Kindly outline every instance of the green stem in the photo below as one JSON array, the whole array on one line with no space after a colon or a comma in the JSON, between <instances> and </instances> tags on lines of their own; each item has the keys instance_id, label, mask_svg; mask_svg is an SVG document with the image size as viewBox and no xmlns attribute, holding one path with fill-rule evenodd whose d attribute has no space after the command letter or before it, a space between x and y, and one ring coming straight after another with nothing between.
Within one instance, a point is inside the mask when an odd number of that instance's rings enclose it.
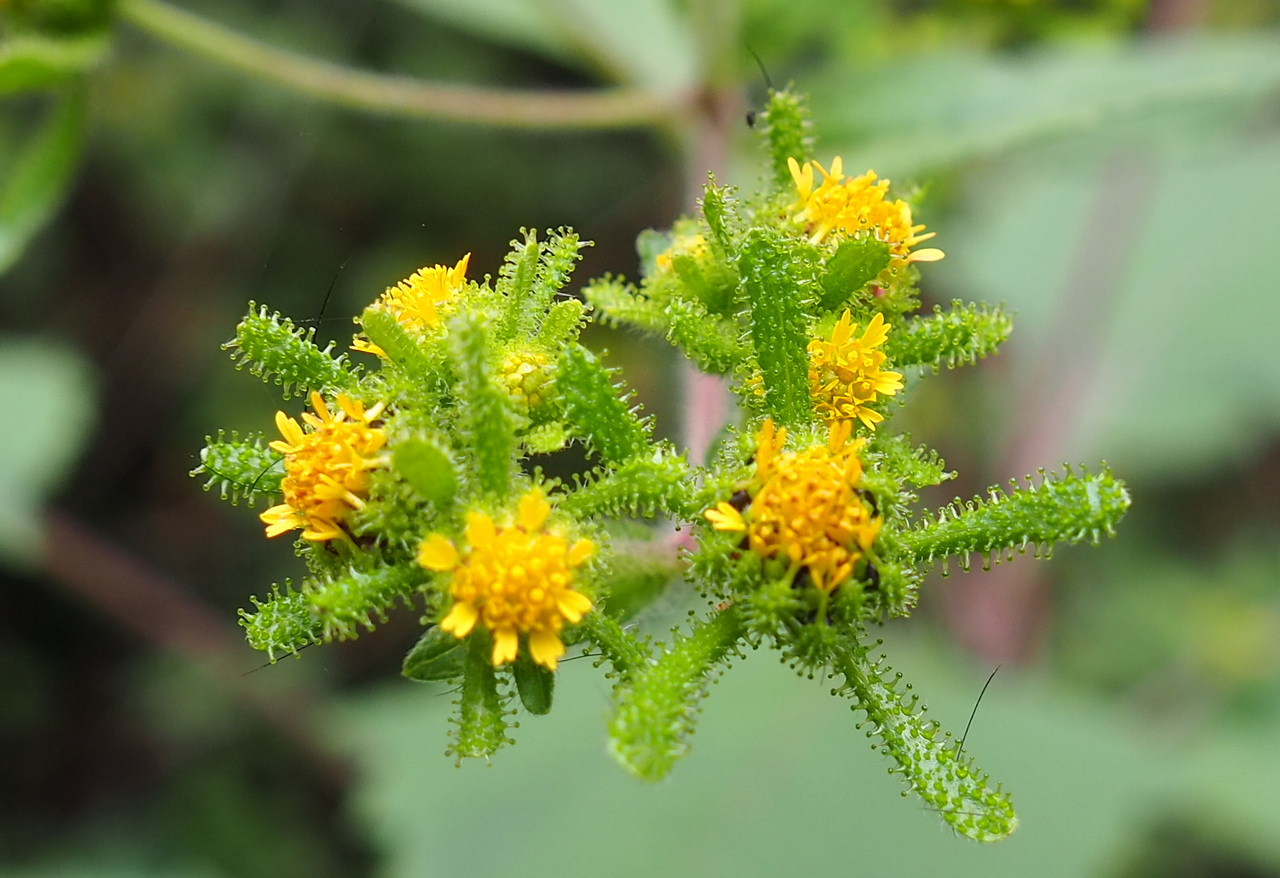
<instances>
[{"instance_id":1,"label":"green stem","mask_svg":"<svg viewBox=\"0 0 1280 878\"><path fill-rule=\"evenodd\" d=\"M451 85L360 71L272 46L157 0L121 0L120 16L156 37L265 80L326 101L367 111L515 128L626 128L669 124L686 109L680 103L640 89L620 88L583 93L489 89Z\"/></svg>"}]
</instances>

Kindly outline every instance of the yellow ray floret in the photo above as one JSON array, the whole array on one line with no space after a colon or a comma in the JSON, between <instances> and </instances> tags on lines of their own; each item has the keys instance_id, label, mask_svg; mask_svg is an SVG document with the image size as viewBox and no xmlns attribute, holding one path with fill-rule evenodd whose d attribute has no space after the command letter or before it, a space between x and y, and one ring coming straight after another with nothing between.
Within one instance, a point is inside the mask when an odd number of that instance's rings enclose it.
<instances>
[{"instance_id":1,"label":"yellow ray floret","mask_svg":"<svg viewBox=\"0 0 1280 878\"><path fill-rule=\"evenodd\" d=\"M863 470L857 453L865 440L849 441L850 421L832 422L827 443L798 452L782 452L787 431L776 428L769 418L758 435L756 475L749 488L750 502L743 513L725 501L703 513L715 530L746 533L746 548L763 559L781 558L787 565L789 578L805 568L815 588L828 594L853 576L858 561L867 556L880 530L882 520L871 512L858 488Z\"/></svg>"},{"instance_id":2,"label":"yellow ray floret","mask_svg":"<svg viewBox=\"0 0 1280 878\"><path fill-rule=\"evenodd\" d=\"M435 329L441 324L443 316L451 310L466 283L466 273L470 257L469 252L452 267L440 264L422 268L390 288L372 305L389 313L407 330L414 332ZM351 346L353 350L385 356L381 348L361 336L357 336Z\"/></svg>"},{"instance_id":3,"label":"yellow ray floret","mask_svg":"<svg viewBox=\"0 0 1280 878\"><path fill-rule=\"evenodd\" d=\"M442 629L462 639L480 622L493 636L492 663L496 666L516 660L521 635L526 635L531 659L553 671L566 649L559 635L565 622L578 623L592 607L591 599L571 588L575 569L584 564L596 549L592 540L580 539L570 545L563 537L544 528L552 508L537 487L520 499L515 522L499 527L490 515L477 511L466 516L465 548L461 550L442 534L431 534L419 547L418 562L429 570L451 573L452 608L440 624Z\"/></svg>"},{"instance_id":4,"label":"yellow ray floret","mask_svg":"<svg viewBox=\"0 0 1280 878\"><path fill-rule=\"evenodd\" d=\"M797 194L796 218L804 224L811 243L819 244L833 236L847 238L871 236L889 245L892 269L910 262L932 262L944 257L943 251L932 248L914 249L920 243L933 237L934 233L922 234L926 226L913 224L910 205L901 200L887 200L889 180L878 180L873 170L853 179L844 177L841 157L835 157L828 172L816 161L807 162L802 166L793 158L787 159ZM815 180L815 170L822 178L820 183Z\"/></svg>"},{"instance_id":5,"label":"yellow ray floret","mask_svg":"<svg viewBox=\"0 0 1280 878\"><path fill-rule=\"evenodd\" d=\"M283 438L270 443L270 447L284 455L285 476L281 484L284 502L260 514L269 538L301 527L305 539L320 541L349 537L341 523L353 511L363 506L368 490L370 469L385 465L385 460L375 455L386 445L386 433L373 425L385 407L381 402L366 411L362 402L339 394L337 414L331 413L321 394L313 392L310 398L315 413L305 412L301 416L309 430L283 412L277 412L276 423Z\"/></svg>"},{"instance_id":6,"label":"yellow ray floret","mask_svg":"<svg viewBox=\"0 0 1280 878\"><path fill-rule=\"evenodd\" d=\"M901 373L881 369L887 357L879 348L884 344L892 327L879 312L873 316L860 336L855 335L860 325L852 321L850 311L846 310L835 325L829 338L812 339L808 346L810 389L817 413L831 420L858 420L870 430L883 419L883 415L869 407L878 397L895 395L903 386Z\"/></svg>"}]
</instances>

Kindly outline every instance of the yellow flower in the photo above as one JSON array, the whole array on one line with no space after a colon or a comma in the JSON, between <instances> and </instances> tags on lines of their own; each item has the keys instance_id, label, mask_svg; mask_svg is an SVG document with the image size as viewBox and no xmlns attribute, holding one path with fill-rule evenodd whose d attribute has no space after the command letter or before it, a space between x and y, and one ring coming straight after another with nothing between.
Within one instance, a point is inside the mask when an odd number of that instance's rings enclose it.
<instances>
[{"instance_id":1,"label":"yellow flower","mask_svg":"<svg viewBox=\"0 0 1280 878\"><path fill-rule=\"evenodd\" d=\"M515 660L521 635L526 635L531 658L552 671L566 650L559 634L565 622L576 623L593 607L589 598L571 588L574 569L582 565L596 549L591 540L581 539L572 544L544 528L551 507L536 487L519 500L515 523L500 527L486 513L472 512L466 518L464 555L443 535L431 534L419 547L418 562L429 570L452 573L451 594L455 603L440 624L442 629L464 639L479 621L493 634L492 663L496 666Z\"/></svg>"},{"instance_id":2,"label":"yellow flower","mask_svg":"<svg viewBox=\"0 0 1280 878\"><path fill-rule=\"evenodd\" d=\"M315 413L303 412L302 419L311 429L307 431L283 412L277 412L276 423L283 439L271 442L270 447L284 455L285 476L281 485L285 502L264 511L259 518L267 525L266 534L269 538L303 527L303 538L320 541L350 537L340 524L351 511L363 507L369 484L369 469L385 465L385 460L373 456L387 443L385 431L371 426L385 407L381 402L366 411L362 403L340 394L337 398L339 412L332 414L320 394L314 391L310 397Z\"/></svg>"},{"instance_id":3,"label":"yellow flower","mask_svg":"<svg viewBox=\"0 0 1280 878\"><path fill-rule=\"evenodd\" d=\"M816 413L833 420L860 420L869 430L882 420L884 416L868 407L879 396L893 396L903 387L902 374L880 369L887 356L877 349L886 341L891 324L887 324L880 312L874 315L859 338L854 335L860 325L851 322L851 313L846 309L833 329L829 339L812 339L808 345L810 386Z\"/></svg>"},{"instance_id":4,"label":"yellow flower","mask_svg":"<svg viewBox=\"0 0 1280 878\"><path fill-rule=\"evenodd\" d=\"M779 558L788 563L790 577L805 568L815 587L827 595L853 576L857 562L868 555L883 522L871 512L858 489L863 470L857 453L865 440L849 441L850 421L832 422L827 443L797 452L783 452L786 429L775 430L772 420L767 419L758 436L755 477L748 489L751 501L743 513L725 501L703 513L715 530L746 533L746 548L763 559Z\"/></svg>"},{"instance_id":5,"label":"yellow flower","mask_svg":"<svg viewBox=\"0 0 1280 878\"><path fill-rule=\"evenodd\" d=\"M418 332L437 328L442 323L442 315L450 309L465 285L467 268L471 254L467 253L455 266L436 265L422 268L409 277L389 288L372 306L389 312L406 330ZM357 336L351 346L353 350L385 356L381 348L361 336Z\"/></svg>"},{"instance_id":6,"label":"yellow flower","mask_svg":"<svg viewBox=\"0 0 1280 878\"><path fill-rule=\"evenodd\" d=\"M919 243L933 237L934 233L922 234L925 225L913 225L910 206L902 200L886 201L889 180L878 180L873 170L855 178L844 178L841 157L835 157L829 172L814 160L802 166L792 157L787 160L797 192L796 218L804 222L810 241L816 245L831 236L846 237L872 236L890 246L890 268L898 268L909 262L931 262L943 258L943 252L934 248L914 249ZM823 178L815 187L815 169Z\"/></svg>"},{"instance_id":7,"label":"yellow flower","mask_svg":"<svg viewBox=\"0 0 1280 878\"><path fill-rule=\"evenodd\" d=\"M549 361L546 355L538 351L522 350L508 352L499 368L499 382L524 409L534 408L544 400L547 392L547 385L551 378Z\"/></svg>"}]
</instances>

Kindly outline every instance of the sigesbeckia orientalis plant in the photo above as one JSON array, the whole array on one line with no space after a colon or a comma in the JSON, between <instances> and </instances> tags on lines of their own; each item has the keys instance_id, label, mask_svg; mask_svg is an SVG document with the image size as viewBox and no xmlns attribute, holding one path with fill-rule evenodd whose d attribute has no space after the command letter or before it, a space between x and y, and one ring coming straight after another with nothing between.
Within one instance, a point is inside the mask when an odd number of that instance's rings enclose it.
<instances>
[{"instance_id":1,"label":"sigesbeckia orientalis plant","mask_svg":"<svg viewBox=\"0 0 1280 878\"><path fill-rule=\"evenodd\" d=\"M868 642L867 629L913 609L924 570L951 557L993 559L1109 535L1130 503L1125 489L1106 469L1050 474L931 512L918 509L917 490L951 477L936 454L890 432L888 423L904 395L904 376L970 363L994 351L1012 328L999 309L959 302L919 315L918 267L943 255L874 172L847 178L837 157L826 168L815 160L806 108L795 94L778 91L756 123L770 160L761 190L750 198L710 181L698 216L679 219L670 232L641 235L642 281L607 278L588 283L579 298L565 293L583 242L572 232L523 233L493 280L468 278L469 258L422 269L383 294L360 315L351 353L321 349L292 321L253 304L229 346L254 373L309 396L310 411L275 418L280 438L211 438L198 469L227 499L274 499L261 516L269 538L300 530L298 545L310 572L300 587L284 584L241 616L249 641L274 659L313 643L355 637L400 604L421 614L424 632L403 663L407 677L456 685L452 753L485 758L508 742L516 700L532 715L550 711L557 664L568 648L595 655L615 681L609 745L618 762L641 779L661 779L686 752L707 683L746 648L770 647L801 674L834 680L833 693L849 699L909 787L961 834L982 841L1001 839L1017 826L1010 800L931 719ZM738 398L736 423L726 425L707 465L692 465L671 443L656 440L613 374L576 339L591 319L662 334L704 372L724 376ZM697 611L688 625L664 639L636 633L628 619L676 588ZM569 484L543 475L537 459L570 443L585 445L590 467ZM648 542L634 539L636 518L653 521ZM671 523L692 529L691 538L675 538Z\"/></svg>"}]
</instances>

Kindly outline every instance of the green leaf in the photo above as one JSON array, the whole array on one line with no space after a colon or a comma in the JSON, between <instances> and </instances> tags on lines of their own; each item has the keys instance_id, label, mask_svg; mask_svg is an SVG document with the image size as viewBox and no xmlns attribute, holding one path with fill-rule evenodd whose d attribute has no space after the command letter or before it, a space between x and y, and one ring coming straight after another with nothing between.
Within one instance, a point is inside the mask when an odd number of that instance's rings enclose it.
<instances>
[{"instance_id":1,"label":"green leaf","mask_svg":"<svg viewBox=\"0 0 1280 878\"><path fill-rule=\"evenodd\" d=\"M678 634L669 649L650 665L634 673L615 693L615 712L609 723L611 753L627 771L641 779L655 781L665 777L677 760L689 751L699 702L705 693L710 677L735 647L742 632L742 622L736 610L731 607L707 621L696 624L689 635Z\"/></svg>"},{"instance_id":2,"label":"green leaf","mask_svg":"<svg viewBox=\"0 0 1280 878\"><path fill-rule=\"evenodd\" d=\"M242 441L234 432L229 440L220 432L217 439L209 439L200 453L200 465L191 471L190 476L208 475L204 488L207 492L216 486L222 499L229 500L234 506L243 500L252 505L261 494L279 494L284 468L277 468L281 463L281 455L263 444L261 437Z\"/></svg>"},{"instance_id":3,"label":"green leaf","mask_svg":"<svg viewBox=\"0 0 1280 878\"><path fill-rule=\"evenodd\" d=\"M88 435L95 407L91 368L73 351L51 341L0 336L0 406L7 414L0 425L0 561L27 566L37 562L42 552L44 505L74 462Z\"/></svg>"},{"instance_id":4,"label":"green leaf","mask_svg":"<svg viewBox=\"0 0 1280 878\"><path fill-rule=\"evenodd\" d=\"M622 4L611 0L575 0L571 3L530 0L399 0L405 4L480 37L540 53L561 60L577 60L598 70L613 81L675 94L693 86L698 71L693 36L674 5L666 0L630 0Z\"/></svg>"},{"instance_id":5,"label":"green leaf","mask_svg":"<svg viewBox=\"0 0 1280 878\"><path fill-rule=\"evenodd\" d=\"M1103 535L1110 535L1131 504L1128 490L1105 469L1097 474L1076 475L1069 468L1065 475L1046 474L1042 469L1040 481L1020 488L1015 480L1012 494L993 487L986 498L978 497L963 503L958 500L940 510L936 521L899 535L901 543L921 564L957 554L967 570L971 553L988 554L1034 546L1037 554L1048 554L1056 542L1098 542Z\"/></svg>"},{"instance_id":6,"label":"green leaf","mask_svg":"<svg viewBox=\"0 0 1280 878\"><path fill-rule=\"evenodd\" d=\"M522 650L518 655L513 667L513 674L519 696L525 709L535 715L546 715L551 711L555 682L555 673L534 661Z\"/></svg>"},{"instance_id":7,"label":"green leaf","mask_svg":"<svg viewBox=\"0 0 1280 878\"><path fill-rule=\"evenodd\" d=\"M542 322L535 339L535 344L546 350L557 351L577 338L581 329L586 307L583 302L577 299L566 299L551 306Z\"/></svg>"},{"instance_id":8,"label":"green leaf","mask_svg":"<svg viewBox=\"0 0 1280 878\"><path fill-rule=\"evenodd\" d=\"M29 242L49 220L66 193L82 152L86 122L86 90L78 83L61 94L42 125L13 163L3 174L4 181L0 190L0 274L6 272L17 260Z\"/></svg>"},{"instance_id":9,"label":"green leaf","mask_svg":"<svg viewBox=\"0 0 1280 878\"><path fill-rule=\"evenodd\" d=\"M288 399L295 390L301 392L349 389L355 380L348 368L346 354L332 355L332 342L322 350L313 342L315 328L303 329L294 325L290 319L250 301L248 314L236 328L236 339L224 345L224 349L232 351L238 368L248 367L250 372L266 381L272 381L281 386L283 398Z\"/></svg>"},{"instance_id":10,"label":"green leaf","mask_svg":"<svg viewBox=\"0 0 1280 878\"><path fill-rule=\"evenodd\" d=\"M1280 40L1272 33L1230 35L1204 33L1178 38L1057 45L1004 54L954 51L915 54L891 66L831 67L825 77L806 82L819 116L826 121L822 137L848 158L856 150L861 168L872 167L892 175L906 171L913 174L974 162L1054 140L1107 141L1106 134L1147 121L1181 115L1183 123L1210 133L1224 124L1226 115L1259 106L1280 89Z\"/></svg>"},{"instance_id":11,"label":"green leaf","mask_svg":"<svg viewBox=\"0 0 1280 878\"><path fill-rule=\"evenodd\" d=\"M428 628L402 661L402 676L421 682L449 681L458 678L463 672L466 653L465 643L452 634L443 630L438 625Z\"/></svg>"},{"instance_id":12,"label":"green leaf","mask_svg":"<svg viewBox=\"0 0 1280 878\"><path fill-rule=\"evenodd\" d=\"M479 315L463 314L456 316L450 323L450 353L457 378L461 433L472 453L478 479L483 490L498 496L505 495L514 473L515 424L510 395L495 383L489 361L489 350L485 327L481 324Z\"/></svg>"},{"instance_id":13,"label":"green leaf","mask_svg":"<svg viewBox=\"0 0 1280 878\"><path fill-rule=\"evenodd\" d=\"M490 756L510 740L506 735L508 725L502 697L498 690L496 674L491 661L492 642L486 629L477 625L468 638L460 697L456 703L458 711L454 718L455 727L452 733L455 742L451 752L460 759Z\"/></svg>"},{"instance_id":14,"label":"green leaf","mask_svg":"<svg viewBox=\"0 0 1280 878\"><path fill-rule=\"evenodd\" d=\"M103 32L55 37L40 34L26 34L8 38L0 48L0 93L35 90L59 84L67 79L84 73L99 65L106 56L111 44L110 34Z\"/></svg>"},{"instance_id":15,"label":"green leaf","mask_svg":"<svg viewBox=\"0 0 1280 878\"><path fill-rule=\"evenodd\" d=\"M625 630L620 622L612 616L598 610L587 614L577 628L578 632L601 650L604 657L613 668L615 674L628 677L651 664L650 640L648 636L636 636Z\"/></svg>"},{"instance_id":16,"label":"green leaf","mask_svg":"<svg viewBox=\"0 0 1280 878\"><path fill-rule=\"evenodd\" d=\"M694 475L683 458L672 453L667 448L658 448L649 456L638 456L624 462L615 470L603 474L566 495L557 506L577 518L602 516L617 518L628 516L652 518L663 512L679 520L689 520L699 514L692 501Z\"/></svg>"},{"instance_id":17,"label":"green leaf","mask_svg":"<svg viewBox=\"0 0 1280 878\"><path fill-rule=\"evenodd\" d=\"M916 365L930 367L936 372L943 363L951 368L964 364L969 364L996 352L998 348L1012 333L1013 326L1011 318L999 308L986 305L965 304L953 299L950 310L945 312L937 305L931 315L895 322L886 342L885 351L891 363L898 367Z\"/></svg>"},{"instance_id":18,"label":"green leaf","mask_svg":"<svg viewBox=\"0 0 1280 878\"><path fill-rule=\"evenodd\" d=\"M424 382L441 371L441 364L431 358L393 315L378 307L368 307L362 313L359 320L362 329L370 341L384 352L388 361L406 373Z\"/></svg>"},{"instance_id":19,"label":"green leaf","mask_svg":"<svg viewBox=\"0 0 1280 878\"><path fill-rule=\"evenodd\" d=\"M324 623L313 611L304 593L293 589L287 580L282 590L278 585L273 586L271 595L264 600L251 597L254 612L243 609L239 610L240 624L245 630L248 643L253 648L267 653L270 661L275 662L279 654L295 654L305 647L323 642Z\"/></svg>"},{"instance_id":20,"label":"green leaf","mask_svg":"<svg viewBox=\"0 0 1280 878\"><path fill-rule=\"evenodd\" d=\"M711 314L697 301L676 299L670 302L665 309L669 322L668 339L683 350L702 370L712 374L726 374L741 362L746 353L740 338L740 331L737 325L725 318Z\"/></svg>"},{"instance_id":21,"label":"green leaf","mask_svg":"<svg viewBox=\"0 0 1280 878\"><path fill-rule=\"evenodd\" d=\"M613 385L610 374L588 350L576 344L567 349L558 364L556 386L564 403L568 422L579 436L583 437L597 453L607 461L620 462L644 453L648 448L648 424L638 418L618 388Z\"/></svg>"},{"instance_id":22,"label":"green leaf","mask_svg":"<svg viewBox=\"0 0 1280 878\"><path fill-rule=\"evenodd\" d=\"M806 315L803 308L805 267L778 232L757 228L748 234L739 257L740 274L750 307L750 331L757 362L763 377L765 407L780 425L795 426L811 421L811 409L807 351L808 335Z\"/></svg>"},{"instance_id":23,"label":"green leaf","mask_svg":"<svg viewBox=\"0 0 1280 878\"><path fill-rule=\"evenodd\" d=\"M582 290L584 298L596 310L598 322L612 326L628 326L658 334L665 333L668 326L668 317L663 307L646 296L638 294L633 285L617 278L607 276L590 282Z\"/></svg>"},{"instance_id":24,"label":"green leaf","mask_svg":"<svg viewBox=\"0 0 1280 878\"><path fill-rule=\"evenodd\" d=\"M793 158L802 165L813 157L813 136L807 98L785 90L770 92L765 108L758 114L755 127L765 142L770 157L774 187L779 191L790 191L793 185L788 159Z\"/></svg>"},{"instance_id":25,"label":"green leaf","mask_svg":"<svg viewBox=\"0 0 1280 878\"><path fill-rule=\"evenodd\" d=\"M393 467L423 498L442 507L452 500L457 490L457 478L453 462L448 453L437 444L427 439L411 437L397 443L393 453Z\"/></svg>"},{"instance_id":26,"label":"green leaf","mask_svg":"<svg viewBox=\"0 0 1280 878\"><path fill-rule=\"evenodd\" d=\"M309 582L304 594L307 603L321 626L322 636L325 641L356 639L362 629L373 630L378 622L387 622L387 611L397 603L409 604L411 595L425 583L428 574L413 562L378 567L367 571L348 568L329 579Z\"/></svg>"},{"instance_id":27,"label":"green leaf","mask_svg":"<svg viewBox=\"0 0 1280 878\"><path fill-rule=\"evenodd\" d=\"M900 675L893 676L882 660L871 661L865 647L850 635L833 656L833 670L845 679L839 691L855 700L854 710L865 711L871 734L880 739L883 752L892 758L910 790L936 809L940 817L967 838L988 843L1005 838L1017 828L1018 822L1007 794L988 786L988 777L974 769L971 759L962 758L958 746L951 746L949 735L941 734L938 723L926 719L915 695L904 696L898 689Z\"/></svg>"},{"instance_id":28,"label":"green leaf","mask_svg":"<svg viewBox=\"0 0 1280 878\"><path fill-rule=\"evenodd\" d=\"M825 264L821 284L823 291L820 306L823 311L830 311L844 304L868 283L878 277L890 263L890 250L888 244L868 235L845 240Z\"/></svg>"}]
</instances>

